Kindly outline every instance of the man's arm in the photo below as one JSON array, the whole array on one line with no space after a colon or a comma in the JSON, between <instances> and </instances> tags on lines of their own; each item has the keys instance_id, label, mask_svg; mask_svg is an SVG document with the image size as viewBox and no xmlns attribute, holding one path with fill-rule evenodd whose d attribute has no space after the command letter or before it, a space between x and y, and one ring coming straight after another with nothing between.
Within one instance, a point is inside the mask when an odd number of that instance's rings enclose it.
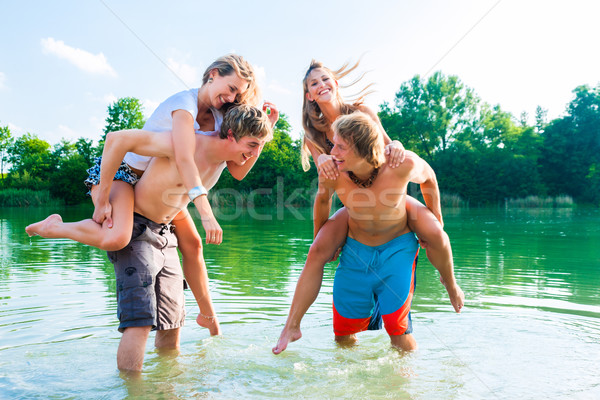
<instances>
[{"instance_id":1,"label":"man's arm","mask_svg":"<svg viewBox=\"0 0 600 400\"><path fill-rule=\"evenodd\" d=\"M232 177L239 181L243 180L254 165L258 159L262 151L262 146L259 150L257 158L256 156L246 161L243 165L239 165L232 161L226 161L227 168Z\"/></svg>"},{"instance_id":2,"label":"man's arm","mask_svg":"<svg viewBox=\"0 0 600 400\"><path fill-rule=\"evenodd\" d=\"M411 151L406 151L405 167L409 168L408 173L408 181L420 184L421 190L425 203L442 225L443 227L443 221L441 209L440 193L435 173L427 162Z\"/></svg>"},{"instance_id":3,"label":"man's arm","mask_svg":"<svg viewBox=\"0 0 600 400\"><path fill-rule=\"evenodd\" d=\"M319 184L313 207L313 222L314 232L313 237L316 237L320 229L328 220L331 209L332 201L332 197L335 190L335 186L336 180L331 180L324 177L321 172L319 175Z\"/></svg>"}]
</instances>

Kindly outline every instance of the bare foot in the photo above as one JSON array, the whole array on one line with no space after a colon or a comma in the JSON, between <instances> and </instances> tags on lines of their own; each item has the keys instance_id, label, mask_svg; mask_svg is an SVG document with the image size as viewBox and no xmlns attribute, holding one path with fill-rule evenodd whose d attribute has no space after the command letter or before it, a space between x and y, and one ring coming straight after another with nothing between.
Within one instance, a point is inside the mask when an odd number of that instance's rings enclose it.
<instances>
[{"instance_id":1,"label":"bare foot","mask_svg":"<svg viewBox=\"0 0 600 400\"><path fill-rule=\"evenodd\" d=\"M216 316L212 317L207 317L199 313L196 319L197 324L200 326L208 329L211 336L221 335L222 334L218 320Z\"/></svg>"},{"instance_id":2,"label":"bare foot","mask_svg":"<svg viewBox=\"0 0 600 400\"><path fill-rule=\"evenodd\" d=\"M25 228L27 234L31 237L37 235L46 238L52 238L57 237L55 231L56 225L64 223L61 216L57 214L52 214L45 219L36 223L31 224Z\"/></svg>"},{"instance_id":3,"label":"bare foot","mask_svg":"<svg viewBox=\"0 0 600 400\"><path fill-rule=\"evenodd\" d=\"M281 334L277 344L271 351L275 354L279 354L284 351L287 347L288 343L290 343L299 340L302 336L300 328L284 328Z\"/></svg>"},{"instance_id":4,"label":"bare foot","mask_svg":"<svg viewBox=\"0 0 600 400\"><path fill-rule=\"evenodd\" d=\"M460 313L464 305L465 296L462 290L456 283L453 285L447 285L440 275L440 281L444 286L448 292L451 303L456 312Z\"/></svg>"}]
</instances>

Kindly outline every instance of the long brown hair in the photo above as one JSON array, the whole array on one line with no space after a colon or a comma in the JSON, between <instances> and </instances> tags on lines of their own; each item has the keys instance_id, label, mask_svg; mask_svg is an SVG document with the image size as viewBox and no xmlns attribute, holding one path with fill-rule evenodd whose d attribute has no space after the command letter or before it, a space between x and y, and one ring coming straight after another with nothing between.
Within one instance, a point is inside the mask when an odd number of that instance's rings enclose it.
<instances>
[{"instance_id":1,"label":"long brown hair","mask_svg":"<svg viewBox=\"0 0 600 400\"><path fill-rule=\"evenodd\" d=\"M303 145L301 151L302 167L306 172L310 167L309 158L310 152L306 143L309 142L317 148L322 153L329 154L330 149L326 142L326 134L331 128L332 121L327 120L316 101L311 101L307 99L308 87L308 78L311 72L316 69L323 69L336 81L341 79L353 71L359 66L360 60L351 66L347 61L338 70L331 70L322 63L313 59L303 79L303 96L302 120L304 131ZM350 99L351 103L345 101L338 90L336 93L336 99L340 105L342 115L350 114L357 110L362 103L365 96L373 91L368 90L373 84L369 84L361 90ZM339 85L343 88L351 87L363 78L365 74L363 73L356 79L349 84L345 85Z\"/></svg>"}]
</instances>

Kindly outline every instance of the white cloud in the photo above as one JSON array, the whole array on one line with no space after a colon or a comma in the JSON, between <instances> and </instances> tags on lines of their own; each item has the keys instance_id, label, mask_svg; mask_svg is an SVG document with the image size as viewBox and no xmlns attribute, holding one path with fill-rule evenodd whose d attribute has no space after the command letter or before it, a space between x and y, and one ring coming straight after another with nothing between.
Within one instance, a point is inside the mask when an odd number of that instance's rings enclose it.
<instances>
[{"instance_id":1,"label":"white cloud","mask_svg":"<svg viewBox=\"0 0 600 400\"><path fill-rule=\"evenodd\" d=\"M167 60L168 67L174 72L177 77L190 87L195 87L199 82L198 76L199 76L198 72L196 68L183 62L179 62L171 58Z\"/></svg>"},{"instance_id":2,"label":"white cloud","mask_svg":"<svg viewBox=\"0 0 600 400\"><path fill-rule=\"evenodd\" d=\"M0 72L0 89L2 89L6 87L5 84L6 79L6 75L2 72Z\"/></svg>"},{"instance_id":3,"label":"white cloud","mask_svg":"<svg viewBox=\"0 0 600 400\"><path fill-rule=\"evenodd\" d=\"M110 66L103 53L93 54L87 51L69 46L62 41L51 38L41 39L41 42L44 54L51 54L68 61L83 71L94 74L105 75L116 77L117 75L116 71Z\"/></svg>"}]
</instances>

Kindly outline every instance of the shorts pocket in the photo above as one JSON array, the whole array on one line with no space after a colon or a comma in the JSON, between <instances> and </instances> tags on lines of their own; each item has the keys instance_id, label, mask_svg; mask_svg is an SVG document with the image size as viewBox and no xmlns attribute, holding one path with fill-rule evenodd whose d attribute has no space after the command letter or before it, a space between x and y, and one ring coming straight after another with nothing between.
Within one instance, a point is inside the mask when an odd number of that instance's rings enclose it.
<instances>
[{"instance_id":1,"label":"shorts pocket","mask_svg":"<svg viewBox=\"0 0 600 400\"><path fill-rule=\"evenodd\" d=\"M122 322L140 320L148 320L155 321L156 317L156 305L153 276L148 273L138 273L137 271L129 275L125 272L124 276L117 279L118 318ZM155 324L154 321L151 325Z\"/></svg>"}]
</instances>

